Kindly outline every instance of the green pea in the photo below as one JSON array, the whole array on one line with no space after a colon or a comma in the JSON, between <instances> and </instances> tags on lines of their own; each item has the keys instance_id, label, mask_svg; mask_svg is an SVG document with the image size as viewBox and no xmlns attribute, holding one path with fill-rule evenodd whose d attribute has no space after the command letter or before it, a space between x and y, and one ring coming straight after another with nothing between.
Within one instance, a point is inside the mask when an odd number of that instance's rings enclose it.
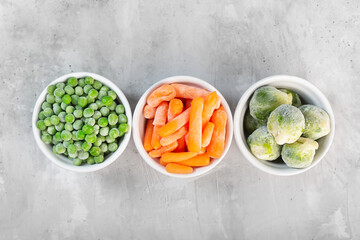
<instances>
[{"instance_id":1,"label":"green pea","mask_svg":"<svg viewBox=\"0 0 360 240\"><path fill-rule=\"evenodd\" d=\"M100 129L100 135L103 136L107 136L109 133L109 127L103 127L101 128Z\"/></svg>"},{"instance_id":2,"label":"green pea","mask_svg":"<svg viewBox=\"0 0 360 240\"><path fill-rule=\"evenodd\" d=\"M88 104L94 103L95 102L95 98L92 98L89 96L86 97L87 99Z\"/></svg>"},{"instance_id":3,"label":"green pea","mask_svg":"<svg viewBox=\"0 0 360 240\"><path fill-rule=\"evenodd\" d=\"M48 117L52 116L53 115L53 111L49 106L47 109L46 107L43 111L45 116Z\"/></svg>"},{"instance_id":4,"label":"green pea","mask_svg":"<svg viewBox=\"0 0 360 240\"><path fill-rule=\"evenodd\" d=\"M61 122L65 122L65 120L66 112L60 112L58 115L59 118Z\"/></svg>"},{"instance_id":5,"label":"green pea","mask_svg":"<svg viewBox=\"0 0 360 240\"><path fill-rule=\"evenodd\" d=\"M98 95L98 91L95 89L91 89L88 94L91 98L96 98Z\"/></svg>"},{"instance_id":6,"label":"green pea","mask_svg":"<svg viewBox=\"0 0 360 240\"><path fill-rule=\"evenodd\" d=\"M96 140L96 135L94 134L88 134L90 135L86 135L85 140L86 142L90 143L94 143Z\"/></svg>"},{"instance_id":7,"label":"green pea","mask_svg":"<svg viewBox=\"0 0 360 240\"><path fill-rule=\"evenodd\" d=\"M94 146L89 150L91 151L89 151L91 155L95 157L100 155L101 151L99 147L95 146Z\"/></svg>"},{"instance_id":8,"label":"green pea","mask_svg":"<svg viewBox=\"0 0 360 240\"><path fill-rule=\"evenodd\" d=\"M107 95L108 93L108 97L109 95L114 101L117 97L117 94L112 90L108 91Z\"/></svg>"},{"instance_id":9,"label":"green pea","mask_svg":"<svg viewBox=\"0 0 360 240\"><path fill-rule=\"evenodd\" d=\"M62 102L62 98L57 96L55 96L55 102L57 103L61 103Z\"/></svg>"},{"instance_id":10,"label":"green pea","mask_svg":"<svg viewBox=\"0 0 360 240\"><path fill-rule=\"evenodd\" d=\"M100 111L103 117L104 116L105 117L109 115L110 111L107 107L102 107L100 110Z\"/></svg>"},{"instance_id":11,"label":"green pea","mask_svg":"<svg viewBox=\"0 0 360 240\"><path fill-rule=\"evenodd\" d=\"M83 111L78 109L73 111L75 112L73 113L76 118L82 118L83 114Z\"/></svg>"},{"instance_id":12,"label":"green pea","mask_svg":"<svg viewBox=\"0 0 360 240\"><path fill-rule=\"evenodd\" d=\"M117 105L115 109L115 110L117 114L121 114L125 113L125 107L121 104L119 105Z\"/></svg>"},{"instance_id":13,"label":"green pea","mask_svg":"<svg viewBox=\"0 0 360 240\"><path fill-rule=\"evenodd\" d=\"M41 140L46 144L50 144L52 140L52 138L50 134L44 134L41 136Z\"/></svg>"},{"instance_id":14,"label":"green pea","mask_svg":"<svg viewBox=\"0 0 360 240\"><path fill-rule=\"evenodd\" d=\"M47 117L45 116L43 111L40 111L38 115L38 118L41 120L45 119ZM101 114L100 115L101 117Z\"/></svg>"},{"instance_id":15,"label":"green pea","mask_svg":"<svg viewBox=\"0 0 360 240\"><path fill-rule=\"evenodd\" d=\"M52 125L58 125L60 121L59 117L55 115L54 115L50 117L50 121Z\"/></svg>"},{"instance_id":16,"label":"green pea","mask_svg":"<svg viewBox=\"0 0 360 240\"><path fill-rule=\"evenodd\" d=\"M75 116L72 114L67 114L65 117L65 121L68 123L73 123L75 120Z\"/></svg>"},{"instance_id":17,"label":"green pea","mask_svg":"<svg viewBox=\"0 0 360 240\"><path fill-rule=\"evenodd\" d=\"M98 137L94 143L94 145L99 147L102 143L102 140L99 138Z\"/></svg>"},{"instance_id":18,"label":"green pea","mask_svg":"<svg viewBox=\"0 0 360 240\"><path fill-rule=\"evenodd\" d=\"M48 117L43 120L45 125L48 127L52 125L51 124L50 117Z\"/></svg>"},{"instance_id":19,"label":"green pea","mask_svg":"<svg viewBox=\"0 0 360 240\"><path fill-rule=\"evenodd\" d=\"M67 94L65 94L64 96L63 94L62 101L62 102L66 104L70 104L72 100L71 96Z\"/></svg>"},{"instance_id":20,"label":"green pea","mask_svg":"<svg viewBox=\"0 0 360 240\"><path fill-rule=\"evenodd\" d=\"M73 160L73 164L76 166L80 166L82 164L82 160L80 158L76 158Z\"/></svg>"},{"instance_id":21,"label":"green pea","mask_svg":"<svg viewBox=\"0 0 360 240\"><path fill-rule=\"evenodd\" d=\"M104 156L102 155L98 155L100 156L95 156L94 159L94 161L98 164L102 163L104 160Z\"/></svg>"},{"instance_id":22,"label":"green pea","mask_svg":"<svg viewBox=\"0 0 360 240\"><path fill-rule=\"evenodd\" d=\"M75 130L79 130L82 129L83 125L83 122L80 120L75 120L74 124L73 122L73 127Z\"/></svg>"},{"instance_id":23,"label":"green pea","mask_svg":"<svg viewBox=\"0 0 360 240\"><path fill-rule=\"evenodd\" d=\"M60 124L55 125L55 129L58 131L62 131L64 128L64 123L60 122L59 123ZM59 120L60 121L60 117Z\"/></svg>"},{"instance_id":24,"label":"green pea","mask_svg":"<svg viewBox=\"0 0 360 240\"><path fill-rule=\"evenodd\" d=\"M91 108L86 108L85 110L84 108L83 115L84 117L88 118L92 116L93 116L94 112L95 111Z\"/></svg>"},{"instance_id":25,"label":"green pea","mask_svg":"<svg viewBox=\"0 0 360 240\"><path fill-rule=\"evenodd\" d=\"M118 128L120 132L122 132L127 133L129 130L129 125L125 123L121 123Z\"/></svg>"},{"instance_id":26,"label":"green pea","mask_svg":"<svg viewBox=\"0 0 360 240\"><path fill-rule=\"evenodd\" d=\"M109 106L113 103L113 99L109 96L104 96L101 101L102 101L102 102L105 106Z\"/></svg>"},{"instance_id":27,"label":"green pea","mask_svg":"<svg viewBox=\"0 0 360 240\"><path fill-rule=\"evenodd\" d=\"M76 137L76 135L77 131L75 130L74 130L70 133L72 133L72 140L74 141L78 141L81 140Z\"/></svg>"},{"instance_id":28,"label":"green pea","mask_svg":"<svg viewBox=\"0 0 360 240\"><path fill-rule=\"evenodd\" d=\"M62 111L62 110L59 104L58 103L54 103L53 106L53 113L57 115Z\"/></svg>"},{"instance_id":29,"label":"green pea","mask_svg":"<svg viewBox=\"0 0 360 240\"><path fill-rule=\"evenodd\" d=\"M64 126L65 130L69 131L73 131L73 127L71 123L66 123Z\"/></svg>"},{"instance_id":30,"label":"green pea","mask_svg":"<svg viewBox=\"0 0 360 240\"><path fill-rule=\"evenodd\" d=\"M75 91L73 87L69 85L67 85L64 89L67 94L72 95L73 95Z\"/></svg>"},{"instance_id":31,"label":"green pea","mask_svg":"<svg viewBox=\"0 0 360 240\"><path fill-rule=\"evenodd\" d=\"M60 104L61 109L65 111L67 106L69 105L63 102Z\"/></svg>"},{"instance_id":32,"label":"green pea","mask_svg":"<svg viewBox=\"0 0 360 240\"><path fill-rule=\"evenodd\" d=\"M109 87L105 86L102 86L100 89L100 91L103 91L108 92L110 90Z\"/></svg>"},{"instance_id":33,"label":"green pea","mask_svg":"<svg viewBox=\"0 0 360 240\"><path fill-rule=\"evenodd\" d=\"M75 160L73 159L77 158L77 152L73 153L68 153L69 155L69 159Z\"/></svg>"},{"instance_id":34,"label":"green pea","mask_svg":"<svg viewBox=\"0 0 360 240\"><path fill-rule=\"evenodd\" d=\"M56 155L60 154L56 151L56 146L55 144L52 148L53 153L58 154ZM53 143L54 145L54 140ZM57 142L56 144L58 144Z\"/></svg>"},{"instance_id":35,"label":"green pea","mask_svg":"<svg viewBox=\"0 0 360 240\"><path fill-rule=\"evenodd\" d=\"M99 81L95 80L93 84L93 87L98 90L102 87L102 83Z\"/></svg>"},{"instance_id":36,"label":"green pea","mask_svg":"<svg viewBox=\"0 0 360 240\"><path fill-rule=\"evenodd\" d=\"M71 138L69 141L64 141L63 144L66 149L71 143L70 142Z\"/></svg>"},{"instance_id":37,"label":"green pea","mask_svg":"<svg viewBox=\"0 0 360 240\"><path fill-rule=\"evenodd\" d=\"M118 122L118 116L116 114L112 113L108 116L108 121L109 125L113 126L117 124Z\"/></svg>"},{"instance_id":38,"label":"green pea","mask_svg":"<svg viewBox=\"0 0 360 240\"><path fill-rule=\"evenodd\" d=\"M74 112L75 108L72 106L67 106L65 111L66 111L67 114L72 114Z\"/></svg>"},{"instance_id":39,"label":"green pea","mask_svg":"<svg viewBox=\"0 0 360 240\"><path fill-rule=\"evenodd\" d=\"M68 130L63 130L61 133L61 138L65 141L69 141L71 139L72 135L70 131Z\"/></svg>"},{"instance_id":40,"label":"green pea","mask_svg":"<svg viewBox=\"0 0 360 240\"><path fill-rule=\"evenodd\" d=\"M127 123L128 120L126 115L124 114L119 114L118 118L118 122L121 123Z\"/></svg>"},{"instance_id":41,"label":"green pea","mask_svg":"<svg viewBox=\"0 0 360 240\"><path fill-rule=\"evenodd\" d=\"M47 132L51 135L54 135L56 132L56 130L54 126L50 126L47 128Z\"/></svg>"},{"instance_id":42,"label":"green pea","mask_svg":"<svg viewBox=\"0 0 360 240\"><path fill-rule=\"evenodd\" d=\"M92 89L94 88L90 85L85 85L83 88L84 93L87 94L88 94L91 89Z\"/></svg>"},{"instance_id":43,"label":"green pea","mask_svg":"<svg viewBox=\"0 0 360 240\"><path fill-rule=\"evenodd\" d=\"M60 98L65 94L65 93L64 89L60 88L56 88L54 92L54 95Z\"/></svg>"},{"instance_id":44,"label":"green pea","mask_svg":"<svg viewBox=\"0 0 360 240\"><path fill-rule=\"evenodd\" d=\"M102 116L100 111L94 111L93 119L94 118L96 120L97 120Z\"/></svg>"},{"instance_id":45,"label":"green pea","mask_svg":"<svg viewBox=\"0 0 360 240\"><path fill-rule=\"evenodd\" d=\"M72 95L71 97L72 101L70 102L74 105L77 105L78 103L79 96L77 95Z\"/></svg>"},{"instance_id":46,"label":"green pea","mask_svg":"<svg viewBox=\"0 0 360 240\"><path fill-rule=\"evenodd\" d=\"M71 77L67 79L67 84L72 87L73 87L77 86L78 82L77 78L73 77Z\"/></svg>"},{"instance_id":47,"label":"green pea","mask_svg":"<svg viewBox=\"0 0 360 240\"><path fill-rule=\"evenodd\" d=\"M80 158L82 160L86 160L89 156L89 152L86 152L82 150L80 150L78 154L78 158Z\"/></svg>"},{"instance_id":48,"label":"green pea","mask_svg":"<svg viewBox=\"0 0 360 240\"><path fill-rule=\"evenodd\" d=\"M56 88L64 89L65 85L65 83L61 82L60 82L56 84Z\"/></svg>"},{"instance_id":49,"label":"green pea","mask_svg":"<svg viewBox=\"0 0 360 240\"><path fill-rule=\"evenodd\" d=\"M86 161L87 161L87 164L91 165L95 164L95 162L94 157L90 156L89 157Z\"/></svg>"},{"instance_id":50,"label":"green pea","mask_svg":"<svg viewBox=\"0 0 360 240\"><path fill-rule=\"evenodd\" d=\"M119 131L117 128L112 128L109 132L109 134L108 135L113 138L116 139L119 135L120 132Z\"/></svg>"},{"instance_id":51,"label":"green pea","mask_svg":"<svg viewBox=\"0 0 360 240\"><path fill-rule=\"evenodd\" d=\"M82 149L85 151L89 151L92 146L92 143L84 142L82 145Z\"/></svg>"},{"instance_id":52,"label":"green pea","mask_svg":"<svg viewBox=\"0 0 360 240\"><path fill-rule=\"evenodd\" d=\"M73 144L69 144L67 148L68 153L75 154L77 151L77 147Z\"/></svg>"},{"instance_id":53,"label":"green pea","mask_svg":"<svg viewBox=\"0 0 360 240\"><path fill-rule=\"evenodd\" d=\"M78 141L74 143L75 147L76 145L77 151L81 151L82 149L82 141Z\"/></svg>"},{"instance_id":54,"label":"green pea","mask_svg":"<svg viewBox=\"0 0 360 240\"><path fill-rule=\"evenodd\" d=\"M84 79L82 77L80 80L79 78L78 84L80 87L84 87L86 84Z\"/></svg>"},{"instance_id":55,"label":"green pea","mask_svg":"<svg viewBox=\"0 0 360 240\"><path fill-rule=\"evenodd\" d=\"M98 110L98 107L96 103L91 103L89 106L89 108L93 109L94 111Z\"/></svg>"},{"instance_id":56,"label":"green pea","mask_svg":"<svg viewBox=\"0 0 360 240\"><path fill-rule=\"evenodd\" d=\"M56 152L60 153L58 154L64 153L66 149L62 143L58 143L56 146Z\"/></svg>"},{"instance_id":57,"label":"green pea","mask_svg":"<svg viewBox=\"0 0 360 240\"><path fill-rule=\"evenodd\" d=\"M103 91L100 90L98 95L98 99L100 99L100 100L105 96L107 96L107 92Z\"/></svg>"},{"instance_id":58,"label":"green pea","mask_svg":"<svg viewBox=\"0 0 360 240\"><path fill-rule=\"evenodd\" d=\"M45 130L46 129L46 125L44 121L45 120L38 120L36 124L37 128L40 130Z\"/></svg>"},{"instance_id":59,"label":"green pea","mask_svg":"<svg viewBox=\"0 0 360 240\"><path fill-rule=\"evenodd\" d=\"M63 141L61 137L61 132L57 132L53 137L53 141L54 140L57 142L62 142Z\"/></svg>"},{"instance_id":60,"label":"green pea","mask_svg":"<svg viewBox=\"0 0 360 240\"><path fill-rule=\"evenodd\" d=\"M112 111L114 111L116 107L116 103L114 102L107 107Z\"/></svg>"},{"instance_id":61,"label":"green pea","mask_svg":"<svg viewBox=\"0 0 360 240\"><path fill-rule=\"evenodd\" d=\"M105 142L106 141L106 137L101 135L96 136L100 139L101 139L102 142Z\"/></svg>"},{"instance_id":62,"label":"green pea","mask_svg":"<svg viewBox=\"0 0 360 240\"><path fill-rule=\"evenodd\" d=\"M51 104L53 104L55 101L55 96L51 94L47 94L46 99L47 102Z\"/></svg>"},{"instance_id":63,"label":"green pea","mask_svg":"<svg viewBox=\"0 0 360 240\"><path fill-rule=\"evenodd\" d=\"M51 108L51 104L45 101L46 102L43 102L41 106L44 111L46 108Z\"/></svg>"},{"instance_id":64,"label":"green pea","mask_svg":"<svg viewBox=\"0 0 360 240\"><path fill-rule=\"evenodd\" d=\"M84 92L82 87L81 86L77 86L75 89L75 94L79 96L82 96Z\"/></svg>"},{"instance_id":65,"label":"green pea","mask_svg":"<svg viewBox=\"0 0 360 240\"><path fill-rule=\"evenodd\" d=\"M82 131L86 134L90 134L93 133L94 129L94 127L90 125L86 124L82 127Z\"/></svg>"},{"instance_id":66,"label":"green pea","mask_svg":"<svg viewBox=\"0 0 360 240\"><path fill-rule=\"evenodd\" d=\"M108 119L104 117L100 118L98 121L98 125L101 127L106 127L108 124Z\"/></svg>"},{"instance_id":67,"label":"green pea","mask_svg":"<svg viewBox=\"0 0 360 240\"><path fill-rule=\"evenodd\" d=\"M87 98L85 97L80 97L78 100L78 105L82 107L85 107L87 104Z\"/></svg>"},{"instance_id":68,"label":"green pea","mask_svg":"<svg viewBox=\"0 0 360 240\"><path fill-rule=\"evenodd\" d=\"M96 122L97 121L93 118L88 118L86 123L91 126L94 126Z\"/></svg>"},{"instance_id":69,"label":"green pea","mask_svg":"<svg viewBox=\"0 0 360 240\"><path fill-rule=\"evenodd\" d=\"M85 139L85 134L82 130L78 130L76 133L76 137L80 140L81 140Z\"/></svg>"},{"instance_id":70,"label":"green pea","mask_svg":"<svg viewBox=\"0 0 360 240\"><path fill-rule=\"evenodd\" d=\"M107 144L103 142L99 147L100 147L101 152L106 153L108 150L108 145Z\"/></svg>"},{"instance_id":71,"label":"green pea","mask_svg":"<svg viewBox=\"0 0 360 240\"><path fill-rule=\"evenodd\" d=\"M111 143L115 141L114 137L113 139L109 134L107 137L106 135L106 141L107 143Z\"/></svg>"},{"instance_id":72,"label":"green pea","mask_svg":"<svg viewBox=\"0 0 360 240\"><path fill-rule=\"evenodd\" d=\"M108 146L108 150L111 152L115 152L118 148L118 147L117 143L113 142L114 143L110 143Z\"/></svg>"},{"instance_id":73,"label":"green pea","mask_svg":"<svg viewBox=\"0 0 360 240\"><path fill-rule=\"evenodd\" d=\"M49 85L47 89L47 91L49 94L53 94L55 89L56 89L56 86L54 85Z\"/></svg>"},{"instance_id":74,"label":"green pea","mask_svg":"<svg viewBox=\"0 0 360 240\"><path fill-rule=\"evenodd\" d=\"M85 78L85 83L91 85L94 83L94 79L92 77L88 76L86 77Z\"/></svg>"}]
</instances>

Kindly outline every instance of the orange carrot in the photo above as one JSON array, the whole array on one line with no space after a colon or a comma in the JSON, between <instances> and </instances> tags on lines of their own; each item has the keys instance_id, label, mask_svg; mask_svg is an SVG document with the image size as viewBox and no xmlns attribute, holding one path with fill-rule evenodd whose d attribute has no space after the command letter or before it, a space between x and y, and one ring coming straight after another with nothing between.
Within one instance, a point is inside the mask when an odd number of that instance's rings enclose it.
<instances>
[{"instance_id":1,"label":"orange carrot","mask_svg":"<svg viewBox=\"0 0 360 240\"><path fill-rule=\"evenodd\" d=\"M188 174L193 172L193 168L189 166L182 165L174 163L170 163L166 165L166 171L170 173L181 174Z\"/></svg>"},{"instance_id":2,"label":"orange carrot","mask_svg":"<svg viewBox=\"0 0 360 240\"><path fill-rule=\"evenodd\" d=\"M206 95L210 92L204 89L187 85L174 83L170 85L175 89L176 95L177 98L181 98L192 99Z\"/></svg>"},{"instance_id":3,"label":"orange carrot","mask_svg":"<svg viewBox=\"0 0 360 240\"><path fill-rule=\"evenodd\" d=\"M164 162L160 159L159 162L161 165L166 166L167 166L168 163Z\"/></svg>"},{"instance_id":4,"label":"orange carrot","mask_svg":"<svg viewBox=\"0 0 360 240\"><path fill-rule=\"evenodd\" d=\"M191 107L191 105L192 99L186 99L185 102L185 109L189 109L187 108Z\"/></svg>"},{"instance_id":5,"label":"orange carrot","mask_svg":"<svg viewBox=\"0 0 360 240\"><path fill-rule=\"evenodd\" d=\"M178 141L178 147L173 151L176 152L185 152L186 149L185 136L181 137L180 139L178 139L177 143Z\"/></svg>"},{"instance_id":6,"label":"orange carrot","mask_svg":"<svg viewBox=\"0 0 360 240\"><path fill-rule=\"evenodd\" d=\"M227 115L225 111L220 109L215 111L211 119L211 121L215 126L213 131L213 135L211 139L210 143L207 148L207 152L210 157L217 158L221 156L224 150L225 143L226 127L227 119Z\"/></svg>"},{"instance_id":7,"label":"orange carrot","mask_svg":"<svg viewBox=\"0 0 360 240\"><path fill-rule=\"evenodd\" d=\"M171 135L183 126L189 121L190 115L190 108L184 111L172 120L166 124L167 125L161 127L159 131L161 137L165 137Z\"/></svg>"},{"instance_id":8,"label":"orange carrot","mask_svg":"<svg viewBox=\"0 0 360 240\"><path fill-rule=\"evenodd\" d=\"M161 102L165 101L169 101L174 98L175 98L176 94L175 90L171 85L167 84L165 84L156 89L148 96L147 100L147 104L151 106L152 107L157 107Z\"/></svg>"},{"instance_id":9,"label":"orange carrot","mask_svg":"<svg viewBox=\"0 0 360 240\"><path fill-rule=\"evenodd\" d=\"M144 147L147 152L148 152L154 149L153 148L151 144L151 142L153 131L154 125L151 123L154 121L150 120L147 120L147 122L144 137Z\"/></svg>"},{"instance_id":10,"label":"orange carrot","mask_svg":"<svg viewBox=\"0 0 360 240\"><path fill-rule=\"evenodd\" d=\"M185 140L186 146L188 146L189 138L189 134L188 132L185 136Z\"/></svg>"},{"instance_id":11,"label":"orange carrot","mask_svg":"<svg viewBox=\"0 0 360 240\"><path fill-rule=\"evenodd\" d=\"M151 140L151 144L154 150L155 149L159 149L161 146L160 142L161 136L160 137L159 132L160 126L154 125L153 132Z\"/></svg>"},{"instance_id":12,"label":"orange carrot","mask_svg":"<svg viewBox=\"0 0 360 240\"><path fill-rule=\"evenodd\" d=\"M183 106L183 102L179 99L172 99L169 103L168 116L167 114L168 120L169 121L170 121L180 114L183 110L184 104Z\"/></svg>"},{"instance_id":13,"label":"orange carrot","mask_svg":"<svg viewBox=\"0 0 360 240\"><path fill-rule=\"evenodd\" d=\"M153 150L149 152L149 156L153 158L157 158L161 156L163 154L167 152L170 152L176 149L178 145L178 144L176 141L171 144L166 146L164 146L156 150Z\"/></svg>"},{"instance_id":14,"label":"orange carrot","mask_svg":"<svg viewBox=\"0 0 360 240\"><path fill-rule=\"evenodd\" d=\"M152 107L148 105L146 105L143 110L143 114L146 119L153 119L155 116L156 108Z\"/></svg>"},{"instance_id":15,"label":"orange carrot","mask_svg":"<svg viewBox=\"0 0 360 240\"><path fill-rule=\"evenodd\" d=\"M176 141L182 137L187 133L187 128L184 126L182 127L174 133L166 137L162 138L161 137L160 143L162 146L166 146Z\"/></svg>"},{"instance_id":16,"label":"orange carrot","mask_svg":"<svg viewBox=\"0 0 360 240\"><path fill-rule=\"evenodd\" d=\"M211 93L207 96L207 97L204 103L204 108L202 114L202 127L204 128L207 123L210 119L214 111L216 104L217 99L218 99L216 91L215 91Z\"/></svg>"},{"instance_id":17,"label":"orange carrot","mask_svg":"<svg viewBox=\"0 0 360 240\"><path fill-rule=\"evenodd\" d=\"M176 153L172 152L168 152L163 154L162 153L161 160L165 162L177 162L186 160L191 158L197 155L197 153L193 152L178 152Z\"/></svg>"},{"instance_id":18,"label":"orange carrot","mask_svg":"<svg viewBox=\"0 0 360 240\"><path fill-rule=\"evenodd\" d=\"M167 117L166 116L168 111L169 103L167 102L162 102L156 109L155 117L153 123L155 125L162 126L166 124Z\"/></svg>"},{"instance_id":19,"label":"orange carrot","mask_svg":"<svg viewBox=\"0 0 360 240\"><path fill-rule=\"evenodd\" d=\"M206 152L206 148L205 147L201 147L200 152L199 150L198 154L202 154Z\"/></svg>"},{"instance_id":20,"label":"orange carrot","mask_svg":"<svg viewBox=\"0 0 360 240\"><path fill-rule=\"evenodd\" d=\"M187 160L185 160L177 163L193 167L197 167L206 166L210 164L210 158L207 153L203 153L205 154L198 155L194 157Z\"/></svg>"},{"instance_id":21,"label":"orange carrot","mask_svg":"<svg viewBox=\"0 0 360 240\"><path fill-rule=\"evenodd\" d=\"M205 127L202 133L202 147L207 147L210 143L213 133L214 128L214 124L212 122L208 122L205 126Z\"/></svg>"},{"instance_id":22,"label":"orange carrot","mask_svg":"<svg viewBox=\"0 0 360 240\"><path fill-rule=\"evenodd\" d=\"M202 128L202 115L204 103L204 101L202 97L198 97L193 100L191 106L190 110L191 108L189 123L189 139L188 150L191 152L198 152L201 150Z\"/></svg>"}]
</instances>

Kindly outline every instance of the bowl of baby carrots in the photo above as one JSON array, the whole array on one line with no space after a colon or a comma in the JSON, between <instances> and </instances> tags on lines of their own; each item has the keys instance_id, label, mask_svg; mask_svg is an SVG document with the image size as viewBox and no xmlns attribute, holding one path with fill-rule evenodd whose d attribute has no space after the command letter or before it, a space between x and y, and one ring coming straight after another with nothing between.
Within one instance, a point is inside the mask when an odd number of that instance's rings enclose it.
<instances>
[{"instance_id":1,"label":"bowl of baby carrots","mask_svg":"<svg viewBox=\"0 0 360 240\"><path fill-rule=\"evenodd\" d=\"M140 154L147 164L159 172L169 176L181 178L187 178L199 176L208 172L216 166L223 159L229 148L232 140L233 130L233 123L231 111L225 99L217 89L205 81L194 77L186 76L175 76L161 80L150 87L143 95L140 99L134 111L133 126L133 135L135 144Z\"/></svg>"}]
</instances>

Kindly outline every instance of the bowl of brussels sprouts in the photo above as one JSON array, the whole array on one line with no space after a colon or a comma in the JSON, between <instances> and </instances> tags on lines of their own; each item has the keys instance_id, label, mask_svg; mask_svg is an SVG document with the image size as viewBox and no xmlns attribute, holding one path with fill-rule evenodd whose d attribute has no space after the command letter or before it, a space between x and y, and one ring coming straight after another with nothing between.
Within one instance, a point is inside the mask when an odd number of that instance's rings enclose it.
<instances>
[{"instance_id":1,"label":"bowl of brussels sprouts","mask_svg":"<svg viewBox=\"0 0 360 240\"><path fill-rule=\"evenodd\" d=\"M123 93L114 83L102 76L93 73L83 72L78 72L65 75L58 78L52 82L43 90L38 99L33 110L32 123L33 133L36 141L41 150L46 156L50 160L60 167L77 172L92 172L103 168L109 165L117 159L125 149L129 142L131 133L132 116L130 106L126 97Z\"/></svg>"},{"instance_id":2,"label":"bowl of brussels sprouts","mask_svg":"<svg viewBox=\"0 0 360 240\"><path fill-rule=\"evenodd\" d=\"M265 78L252 85L242 96L235 111L234 118L234 134L237 145L247 160L256 167L268 173L283 176L288 176L302 173L310 169L319 163L328 151L334 138L335 130L335 118L330 103L322 92L311 83L299 77L283 75L278 75Z\"/></svg>"}]
</instances>

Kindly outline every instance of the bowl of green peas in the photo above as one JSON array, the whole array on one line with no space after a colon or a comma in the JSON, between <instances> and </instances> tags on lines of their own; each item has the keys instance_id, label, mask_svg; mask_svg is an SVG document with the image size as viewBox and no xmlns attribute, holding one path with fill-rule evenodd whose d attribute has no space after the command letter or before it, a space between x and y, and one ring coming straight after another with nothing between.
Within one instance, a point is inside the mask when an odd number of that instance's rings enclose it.
<instances>
[{"instance_id":1,"label":"bowl of green peas","mask_svg":"<svg viewBox=\"0 0 360 240\"><path fill-rule=\"evenodd\" d=\"M119 157L128 145L130 139L132 118L131 109L127 99L123 93L114 83L102 76L93 73L83 72L78 72L62 76L50 83L43 91L40 95L35 105L32 118L32 126L35 139L42 152L54 163L63 168L77 172L92 172L103 168L109 165Z\"/></svg>"}]
</instances>

